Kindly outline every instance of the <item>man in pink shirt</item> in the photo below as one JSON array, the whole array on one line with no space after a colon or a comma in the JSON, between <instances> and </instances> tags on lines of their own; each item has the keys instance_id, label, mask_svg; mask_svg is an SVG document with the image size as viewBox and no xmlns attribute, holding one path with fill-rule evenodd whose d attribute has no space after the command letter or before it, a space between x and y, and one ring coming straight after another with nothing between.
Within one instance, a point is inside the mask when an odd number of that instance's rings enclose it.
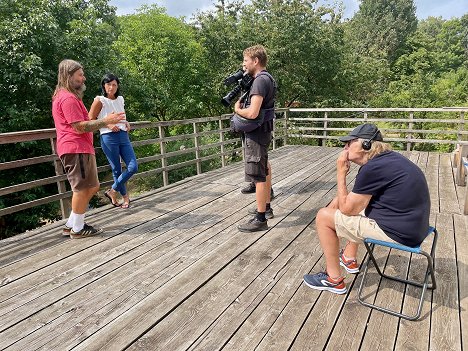
<instances>
[{"instance_id":1,"label":"man in pink shirt","mask_svg":"<svg viewBox=\"0 0 468 351\"><path fill-rule=\"evenodd\" d=\"M52 98L52 113L57 133L57 153L62 163L73 192L72 199L72 211L63 231L63 235L69 235L72 239L88 237L99 233L103 230L92 227L84 222L85 213L91 198L99 189L99 184L92 132L104 127L111 128L116 124L126 119L124 113L112 113L99 120L89 120L88 112L82 101L82 97L86 88L83 68L81 64L75 61L66 59L60 62L58 72L58 82Z\"/></svg>"}]
</instances>

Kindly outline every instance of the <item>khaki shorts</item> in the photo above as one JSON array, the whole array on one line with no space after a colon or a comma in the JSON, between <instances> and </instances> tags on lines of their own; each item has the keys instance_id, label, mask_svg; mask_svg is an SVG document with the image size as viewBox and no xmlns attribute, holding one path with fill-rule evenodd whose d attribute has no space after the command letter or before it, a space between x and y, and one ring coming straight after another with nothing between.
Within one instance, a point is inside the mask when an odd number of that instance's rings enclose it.
<instances>
[{"instance_id":1,"label":"khaki shorts","mask_svg":"<svg viewBox=\"0 0 468 351\"><path fill-rule=\"evenodd\" d=\"M337 236L345 238L351 241L361 243L365 238L369 238L394 243L398 243L387 236L374 220L364 216L363 213L355 216L347 216L343 214L338 210L335 213L335 228Z\"/></svg>"},{"instance_id":2,"label":"khaki shorts","mask_svg":"<svg viewBox=\"0 0 468 351\"><path fill-rule=\"evenodd\" d=\"M95 155L89 154L63 154L60 158L72 190L74 192L99 186L99 182L97 174L97 167Z\"/></svg>"}]
</instances>

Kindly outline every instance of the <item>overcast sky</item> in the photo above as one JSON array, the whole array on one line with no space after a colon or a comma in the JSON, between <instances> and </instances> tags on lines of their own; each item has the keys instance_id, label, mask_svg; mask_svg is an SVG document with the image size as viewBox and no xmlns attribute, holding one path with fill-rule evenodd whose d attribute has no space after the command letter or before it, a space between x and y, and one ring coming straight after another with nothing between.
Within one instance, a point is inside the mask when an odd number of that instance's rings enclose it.
<instances>
[{"instance_id":1,"label":"overcast sky","mask_svg":"<svg viewBox=\"0 0 468 351\"><path fill-rule=\"evenodd\" d=\"M213 3L217 2L214 0L126 0L111 0L110 4L117 7L117 14L121 15L134 13L137 8L144 4L150 4L154 3L166 8L168 14L175 17L184 16L188 19L198 10L204 11L214 8ZM459 17L468 12L468 0L414 0L416 7L416 14L419 19L424 19L430 16L438 17L440 16L445 19L449 19L453 17ZM345 17L351 17L359 7L359 0L343 0L345 11ZM324 0L325 3L331 4L340 1ZM251 1L243 1L246 3Z\"/></svg>"}]
</instances>

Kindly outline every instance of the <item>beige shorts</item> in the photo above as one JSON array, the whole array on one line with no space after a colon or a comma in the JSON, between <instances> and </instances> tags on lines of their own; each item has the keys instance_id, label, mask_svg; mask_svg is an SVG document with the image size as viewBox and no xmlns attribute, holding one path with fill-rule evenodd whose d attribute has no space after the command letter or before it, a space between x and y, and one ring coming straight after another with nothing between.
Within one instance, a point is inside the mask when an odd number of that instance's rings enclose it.
<instances>
[{"instance_id":1,"label":"beige shorts","mask_svg":"<svg viewBox=\"0 0 468 351\"><path fill-rule=\"evenodd\" d=\"M95 155L79 153L81 154L63 154L60 158L71 187L72 191L76 192L85 189L96 187L100 186L97 173L97 167Z\"/></svg>"},{"instance_id":2,"label":"beige shorts","mask_svg":"<svg viewBox=\"0 0 468 351\"><path fill-rule=\"evenodd\" d=\"M366 238L372 238L378 240L394 243L398 243L387 236L374 220L364 216L363 213L355 216L347 216L343 214L338 210L335 213L335 228L337 236L345 238L351 241L360 243Z\"/></svg>"}]
</instances>

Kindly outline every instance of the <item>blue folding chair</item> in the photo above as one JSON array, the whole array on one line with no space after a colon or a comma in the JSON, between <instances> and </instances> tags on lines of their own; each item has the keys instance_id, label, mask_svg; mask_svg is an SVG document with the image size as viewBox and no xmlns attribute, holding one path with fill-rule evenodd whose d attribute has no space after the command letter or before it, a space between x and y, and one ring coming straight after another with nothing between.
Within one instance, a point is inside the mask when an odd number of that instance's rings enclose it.
<instances>
[{"instance_id":1,"label":"blue folding chair","mask_svg":"<svg viewBox=\"0 0 468 351\"><path fill-rule=\"evenodd\" d=\"M435 289L436 285L434 267L435 252L438 235L437 230L433 227L429 227L426 238L433 233L434 235L431 251L429 254L421 249L420 245L416 247L409 247L404 245L367 238L364 240L364 244L368 253L368 257L364 264L364 270L361 283L358 292L358 299L360 303L371 308L396 316L409 320L416 320L420 317L426 289ZM411 316L364 301L361 295L367 277L369 262L372 261L377 271L381 277L411 285L421 288L421 293L419 299L419 305L416 314ZM376 261L373 252L375 245L383 246L389 248L408 252L425 256L427 261L426 273L422 282L415 281L398 277L394 277L383 273ZM429 276L432 278L429 284Z\"/></svg>"}]
</instances>

